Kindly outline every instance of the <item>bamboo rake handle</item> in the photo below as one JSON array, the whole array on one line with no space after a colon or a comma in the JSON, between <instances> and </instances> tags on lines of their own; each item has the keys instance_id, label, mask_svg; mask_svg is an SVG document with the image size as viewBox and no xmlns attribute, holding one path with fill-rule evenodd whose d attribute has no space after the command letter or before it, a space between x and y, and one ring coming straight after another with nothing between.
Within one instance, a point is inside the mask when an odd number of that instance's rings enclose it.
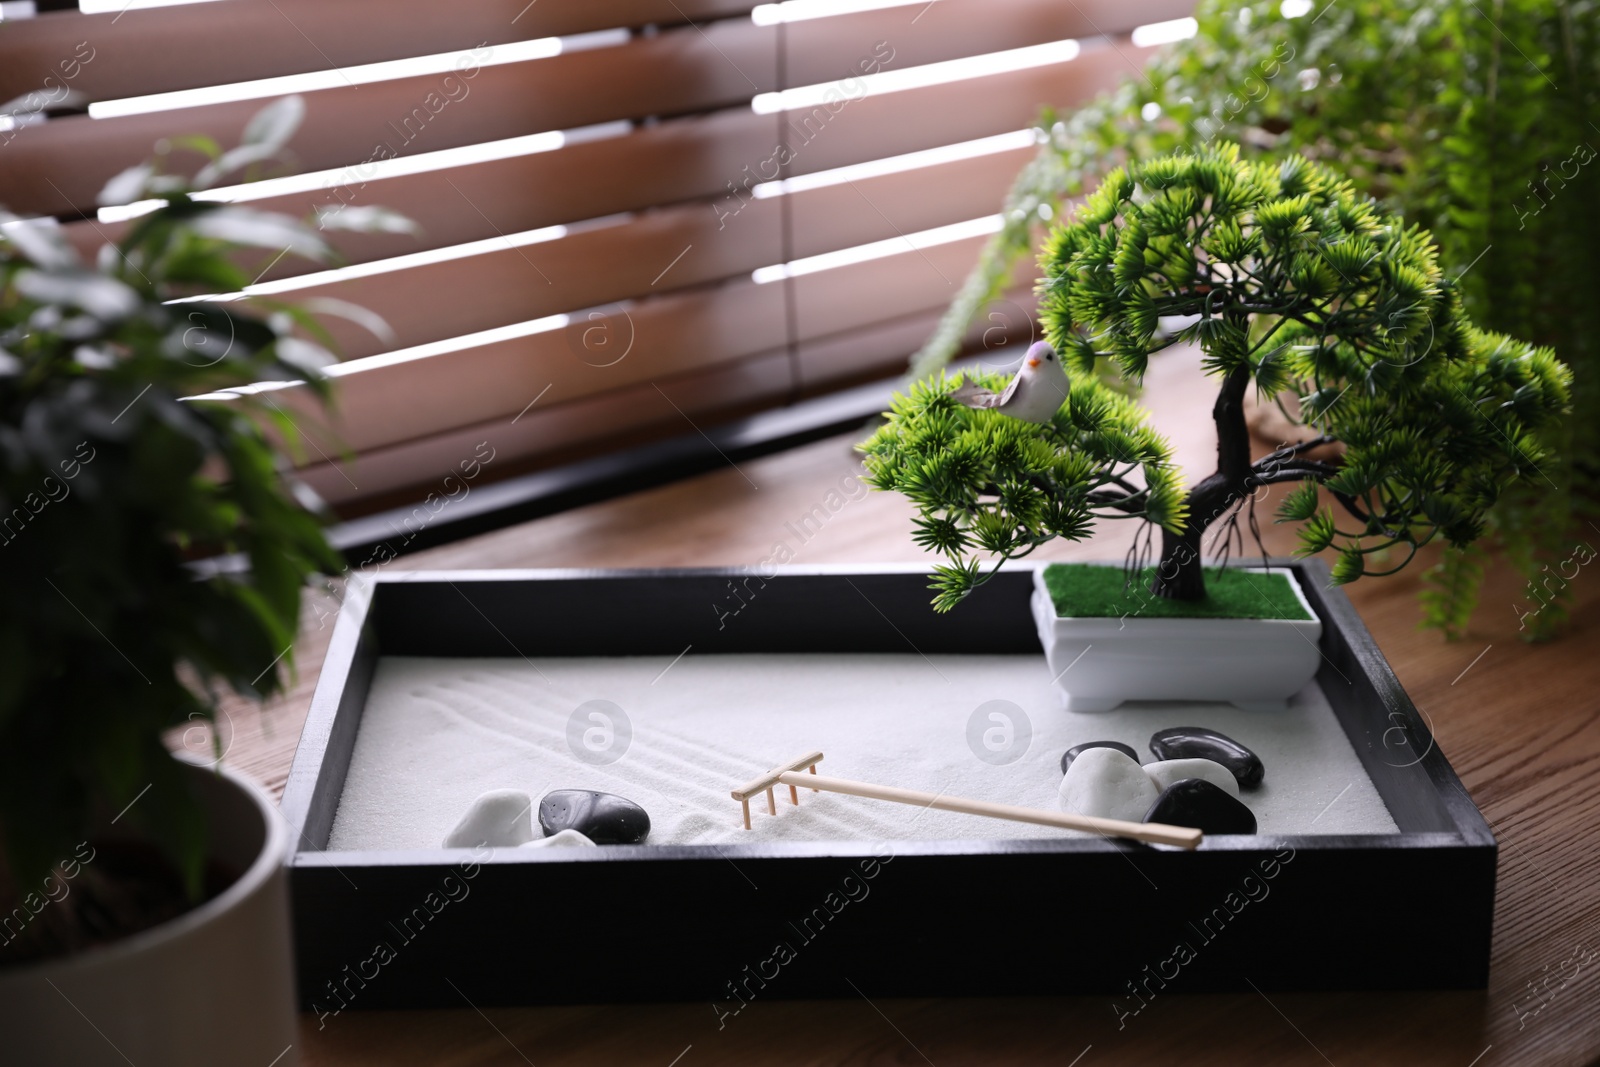
<instances>
[{"instance_id":1,"label":"bamboo rake handle","mask_svg":"<svg viewBox=\"0 0 1600 1067\"><path fill-rule=\"evenodd\" d=\"M1086 816L956 797L816 775L806 775L793 771L783 771L776 776L777 782L792 786L805 786L826 791L917 806L1090 832L1191 849L1198 847L1203 837L1201 830L1158 823L1138 823L1090 816Z\"/></svg>"}]
</instances>

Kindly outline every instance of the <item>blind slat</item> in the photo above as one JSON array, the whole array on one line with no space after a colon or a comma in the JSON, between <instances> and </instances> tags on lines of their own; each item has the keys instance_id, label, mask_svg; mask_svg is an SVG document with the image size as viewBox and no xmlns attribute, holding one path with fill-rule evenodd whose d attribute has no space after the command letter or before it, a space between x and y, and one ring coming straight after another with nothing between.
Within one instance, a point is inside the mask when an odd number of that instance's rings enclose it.
<instances>
[{"instance_id":1,"label":"blind slat","mask_svg":"<svg viewBox=\"0 0 1600 1067\"><path fill-rule=\"evenodd\" d=\"M336 441L319 436L311 422L305 427L331 455L337 447L362 452L503 415L509 419L538 396L540 404L556 404L722 363L734 357L781 347L785 342L782 286L743 282L708 290L674 294L639 303L603 319L580 318L564 329L504 340L408 362L364 369L337 379L339 414ZM277 398L289 411L311 412L317 409L302 387L282 389Z\"/></svg>"},{"instance_id":2,"label":"blind slat","mask_svg":"<svg viewBox=\"0 0 1600 1067\"><path fill-rule=\"evenodd\" d=\"M748 162L764 160L774 149L779 119L742 108L661 123L618 137L572 144L558 150L404 176L369 179L360 170L333 180L327 188L254 200L249 206L306 218L317 208L342 204L385 206L419 222L424 231L421 239L407 235L330 232L327 238L348 262L359 263L415 252L700 198L724 189ZM89 254L104 240L117 240L126 227L84 221L67 224L69 240ZM320 267L285 256L262 279L288 278Z\"/></svg>"},{"instance_id":3,"label":"blind slat","mask_svg":"<svg viewBox=\"0 0 1600 1067\"><path fill-rule=\"evenodd\" d=\"M1126 35L1138 26L1192 15L1193 0L1006 0L937 0L933 4L885 8L834 17L796 21L785 26L786 79L789 86L829 83L846 77L860 60L873 57L881 41L893 52L893 59L885 68L891 70L1061 40Z\"/></svg>"},{"instance_id":4,"label":"blind slat","mask_svg":"<svg viewBox=\"0 0 1600 1067\"><path fill-rule=\"evenodd\" d=\"M920 347L936 326L942 314L941 308L877 322L870 326L814 339L798 346L798 391L801 396L818 395L833 388L883 377L903 370L908 356ZM982 327L969 331L969 338L974 344L981 343ZM1025 300L1032 300L1025 294L1018 294Z\"/></svg>"},{"instance_id":5,"label":"blind slat","mask_svg":"<svg viewBox=\"0 0 1600 1067\"><path fill-rule=\"evenodd\" d=\"M824 106L785 113L794 174L809 174L859 162L978 138L1032 125L1044 105L1062 107L1083 101L1137 70L1153 51L1118 42L1113 45L1086 45L1079 57L1068 62L862 97L829 116Z\"/></svg>"},{"instance_id":6,"label":"blind slat","mask_svg":"<svg viewBox=\"0 0 1600 1067\"><path fill-rule=\"evenodd\" d=\"M0 25L0 101L65 84L95 101L166 92L350 66L605 29L721 18L749 12L750 0L478 0L471 3L441 4L431 0L389 0L381 5L315 0L219 0L209 3L88 15L72 12L53 12ZM77 55L80 42L89 45L91 60L68 69L60 65Z\"/></svg>"},{"instance_id":7,"label":"blind slat","mask_svg":"<svg viewBox=\"0 0 1600 1067\"><path fill-rule=\"evenodd\" d=\"M755 355L787 345L783 284L744 281L637 302L598 320L579 319L566 328L363 370L338 377L339 417L337 441L320 436L313 419L303 427L330 456L341 449L361 453L499 417L511 418L537 396L540 404L554 405ZM792 279L798 306L807 309L795 339L809 340L860 325L942 306L949 299L945 279L958 280L975 260L982 239L973 238ZM275 399L288 410L310 414L316 407L300 386L279 391Z\"/></svg>"},{"instance_id":8,"label":"blind slat","mask_svg":"<svg viewBox=\"0 0 1600 1067\"><path fill-rule=\"evenodd\" d=\"M307 92L306 117L290 142L285 174L357 166L387 159L647 115L670 115L733 104L776 86L776 53L768 30L743 20L726 20L701 29L683 28L609 48L574 52L550 58ZM100 119L74 114L21 130L7 147L7 166L0 173L0 201L14 210L59 215L93 210L95 198L110 176L146 158L159 139L198 133L226 146L238 143L245 125L264 103L252 100ZM205 161L197 152L174 152L170 167L196 169Z\"/></svg>"},{"instance_id":9,"label":"blind slat","mask_svg":"<svg viewBox=\"0 0 1600 1067\"><path fill-rule=\"evenodd\" d=\"M977 92L971 82L950 83L862 98L822 121L812 111L759 115L742 108L666 122L618 137L574 144L559 150L423 173L362 181L357 176L328 188L253 201L253 207L305 217L317 207L342 203L383 205L417 220L425 232L421 240L407 235L332 233L329 238L349 262L362 262L667 204L713 197L718 216L739 210L748 197L743 188L769 174L783 135L792 158L791 173L805 174L1025 128L1036 119L1041 103L1067 107L1114 83L1129 62L1142 62L1149 52L1123 43L1115 48L1091 48L1071 62L990 76ZM121 227L80 221L66 226L70 240L88 255L104 241L119 239ZM312 266L285 256L263 277L270 280L305 273Z\"/></svg>"},{"instance_id":10,"label":"blind slat","mask_svg":"<svg viewBox=\"0 0 1600 1067\"><path fill-rule=\"evenodd\" d=\"M336 319L328 323L342 358L352 359L502 325L742 275L784 259L782 199L752 199L735 217L721 218L705 203L653 210L619 224L594 227L557 240L515 248L504 242L478 255L293 290L291 299L334 298L361 306L383 317L395 334L389 345L353 323ZM991 213L1032 149L1017 149L904 172L866 177L844 184L800 191L787 197L794 237L791 256L798 259L856 244L886 240Z\"/></svg>"},{"instance_id":11,"label":"blind slat","mask_svg":"<svg viewBox=\"0 0 1600 1067\"><path fill-rule=\"evenodd\" d=\"M408 489L424 500L415 520L398 534L414 533L471 487L462 477L460 464L476 460L492 474L534 460L557 462L597 451L609 451L651 438L693 432L694 424L705 424L785 400L791 391L788 355L778 352L653 382L629 386L558 406L535 406L519 419L501 418L362 454L347 463L321 462L298 473L325 500L335 503Z\"/></svg>"},{"instance_id":12,"label":"blind slat","mask_svg":"<svg viewBox=\"0 0 1600 1067\"><path fill-rule=\"evenodd\" d=\"M370 6L321 0L217 0L209 3L91 15L58 11L0 25L0 100L40 91L55 98L67 87L89 101L104 101L504 45L520 41L614 28L723 19L747 14L754 5L746 0L489 0L454 6L423 0L390 0L377 18ZM1000 5L989 0L936 0L930 5L912 5L795 22L786 26L789 86L844 78L852 61L871 54L879 40L893 45L898 67L1059 39L1125 34L1137 26L1189 15L1193 5L1182 0L1024 0Z\"/></svg>"},{"instance_id":13,"label":"blind slat","mask_svg":"<svg viewBox=\"0 0 1600 1067\"><path fill-rule=\"evenodd\" d=\"M798 393L800 397L816 396L842 387L880 379L903 372L909 358L935 330L945 313L942 307L877 322L871 326L814 339L798 346ZM963 352L983 352L985 364L1001 365L1019 360L1036 337L1033 317L1037 303L1032 292L1032 278L1013 279L1015 287L1001 298L1006 314L975 320L965 331L960 347Z\"/></svg>"},{"instance_id":14,"label":"blind slat","mask_svg":"<svg viewBox=\"0 0 1600 1067\"><path fill-rule=\"evenodd\" d=\"M426 75L307 92L307 119L291 141L292 173L355 166L366 162L623 119L675 115L727 106L779 87L778 29L731 18L700 27L684 27L610 47L497 66L471 67L471 73ZM855 73L890 70L1096 32L1181 8L1175 0L1141 0L1132 6L1091 11L1050 0L1019 0L996 11L984 0L940 0L913 24L910 6L799 22L785 28L795 39L784 46L788 85L833 81L846 102L864 90ZM259 100L100 119L70 115L28 130L11 145L13 165L0 174L0 201L13 209L60 215L90 209L100 188L111 175L143 159L157 139L199 133L223 144L235 144ZM817 120L800 118L797 135L819 127ZM189 152L188 166L199 167L201 157ZM1116 55L1126 67L1133 57Z\"/></svg>"},{"instance_id":15,"label":"blind slat","mask_svg":"<svg viewBox=\"0 0 1600 1067\"><path fill-rule=\"evenodd\" d=\"M469 258L298 289L288 295L296 301L327 297L348 301L382 316L395 335L388 345L352 322L328 321L341 358L347 360L555 314L715 281L778 260L781 246L780 217L769 201L758 205L738 233L719 234L716 217L704 205L660 210L621 225L599 227L551 242L518 247L503 246Z\"/></svg>"},{"instance_id":16,"label":"blind slat","mask_svg":"<svg viewBox=\"0 0 1600 1067\"><path fill-rule=\"evenodd\" d=\"M788 353L780 351L760 354L703 370L611 391L563 404L539 404L514 421L501 417L361 454L346 462L317 462L299 472L325 499L335 502L411 489L418 498L431 489L436 495L398 535L416 532L445 505L442 498L464 492L460 480L442 487L443 475L459 470L459 462L477 457L481 443L494 450L494 463L504 466L555 463L600 451L610 451L654 437L694 432L689 420L702 426L786 399L790 386ZM906 358L935 327L941 313L936 309L889 320L871 327L801 343L796 350L801 395L813 394L842 382L858 382L903 368ZM968 331L969 347L979 346L984 325ZM1030 299L1025 292L1013 294L1019 302Z\"/></svg>"},{"instance_id":17,"label":"blind slat","mask_svg":"<svg viewBox=\"0 0 1600 1067\"><path fill-rule=\"evenodd\" d=\"M990 214L997 211L1014 177L1035 153L1032 146L943 163L933 166L864 178L795 193L791 198L793 215L793 256L802 258ZM729 226L743 219L742 212Z\"/></svg>"}]
</instances>

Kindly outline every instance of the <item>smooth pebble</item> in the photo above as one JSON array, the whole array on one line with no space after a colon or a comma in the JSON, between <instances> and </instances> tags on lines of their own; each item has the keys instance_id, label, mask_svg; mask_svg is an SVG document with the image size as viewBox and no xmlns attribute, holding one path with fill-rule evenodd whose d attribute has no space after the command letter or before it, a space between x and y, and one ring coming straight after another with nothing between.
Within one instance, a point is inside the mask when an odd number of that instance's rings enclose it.
<instances>
[{"instance_id":1,"label":"smooth pebble","mask_svg":"<svg viewBox=\"0 0 1600 1067\"><path fill-rule=\"evenodd\" d=\"M1246 746L1223 734L1203 727L1184 726L1165 729L1155 733L1149 743L1150 752L1159 760L1190 758L1210 759L1231 771L1242 789L1249 790L1260 784L1264 777L1264 765L1258 756Z\"/></svg>"},{"instance_id":2,"label":"smooth pebble","mask_svg":"<svg viewBox=\"0 0 1600 1067\"><path fill-rule=\"evenodd\" d=\"M1159 791L1151 778L1135 760L1113 748L1098 747L1085 750L1072 761L1058 790L1065 810L1077 814L1139 822L1158 797Z\"/></svg>"},{"instance_id":3,"label":"smooth pebble","mask_svg":"<svg viewBox=\"0 0 1600 1067\"><path fill-rule=\"evenodd\" d=\"M526 792L513 789L497 789L482 793L442 843L445 848L472 847L513 847L534 839L531 818L532 800Z\"/></svg>"},{"instance_id":4,"label":"smooth pebble","mask_svg":"<svg viewBox=\"0 0 1600 1067\"><path fill-rule=\"evenodd\" d=\"M1216 785L1235 797L1239 796L1239 785L1233 773L1227 768L1213 760L1202 758L1164 760L1147 764L1143 768L1159 788L1163 790L1184 779L1201 779Z\"/></svg>"},{"instance_id":5,"label":"smooth pebble","mask_svg":"<svg viewBox=\"0 0 1600 1067\"><path fill-rule=\"evenodd\" d=\"M597 844L632 844L644 841L649 832L651 824L647 812L637 804L618 795L589 790L563 789L548 793L539 803L539 822L546 836L553 835L564 829L575 829Z\"/></svg>"},{"instance_id":6,"label":"smooth pebble","mask_svg":"<svg viewBox=\"0 0 1600 1067\"><path fill-rule=\"evenodd\" d=\"M1256 817L1246 804L1209 781L1191 778L1178 781L1163 791L1144 816L1143 821L1196 828L1207 834L1255 834L1257 827Z\"/></svg>"},{"instance_id":7,"label":"smooth pebble","mask_svg":"<svg viewBox=\"0 0 1600 1067\"><path fill-rule=\"evenodd\" d=\"M1074 759L1083 752L1092 748L1109 748L1123 753L1136 761L1140 758L1137 751L1130 746L1118 741L1093 741L1077 745L1069 749L1063 754L1060 764L1063 774L1067 771Z\"/></svg>"},{"instance_id":8,"label":"smooth pebble","mask_svg":"<svg viewBox=\"0 0 1600 1067\"><path fill-rule=\"evenodd\" d=\"M518 847L524 848L571 847L598 847L595 842L576 830L564 829L548 837L540 838L529 841Z\"/></svg>"}]
</instances>

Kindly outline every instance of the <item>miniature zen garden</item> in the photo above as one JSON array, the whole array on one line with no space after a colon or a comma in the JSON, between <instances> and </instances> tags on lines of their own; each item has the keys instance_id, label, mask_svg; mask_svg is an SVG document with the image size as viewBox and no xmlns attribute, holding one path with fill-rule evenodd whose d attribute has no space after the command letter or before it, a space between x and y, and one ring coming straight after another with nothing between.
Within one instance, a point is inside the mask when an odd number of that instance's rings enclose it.
<instances>
[{"instance_id":1,"label":"miniature zen garden","mask_svg":"<svg viewBox=\"0 0 1600 1067\"><path fill-rule=\"evenodd\" d=\"M250 118L232 149L203 136L162 137L151 160L111 177L97 203L132 210L89 258L57 218L0 217L0 655L0 876L2 1048L32 1062L280 1062L298 1040L296 1015L364 954L389 901L484 873L484 907L398 964L362 1006L437 1007L443 970L496 982L484 1004L701 995L783 901L898 842L919 862L895 866L896 901L792 973L791 995L843 995L803 972L858 973L868 995L1082 992L1132 972L1167 920L1205 912L1238 870L1277 870L1277 849L1319 834L1296 904L1242 928L1195 973L1196 989L1238 989L1228 952L1283 989L1483 987L1495 918L1496 840L1340 586L1424 567L1423 623L1460 638L1489 561L1530 578L1519 635L1554 637L1571 598L1549 570L1596 496L1600 247L1592 217L1595 21L1535 3L1358 6L1200 0L1193 37L1159 49L1139 75L1062 115L1046 110L987 247L878 420L851 441L869 486L900 507L925 566L756 570L353 572L325 526L337 518L302 482L301 416L337 438L332 314L393 340L380 317L336 298L283 302L252 288L287 255L298 271L342 265L333 231L414 236L417 224L378 205L328 207L302 219L222 199L221 189L273 176L307 110L301 96L280 96ZM345 578L342 600L280 801L228 760L225 700L288 700L310 583ZM1189 482L1138 398L1152 359L1199 361L1216 437L1215 469ZM1025 356L1003 365L953 364L988 302L1004 298L1026 256L1039 265ZM946 920L981 890L1015 874L1024 939ZM726 581L772 588L726 624L738 637L690 641L676 630L711 626L697 593ZM1440 920L1397 941L1371 885L1419 885ZM748 856L791 885L752 904L717 897ZM1124 519L1123 557L1085 564L1043 560ZM609 931L540 920L599 899ZM1105 921L1040 933L1032 917L1058 906ZM1262 523L1298 532L1297 559L1269 558ZM1149 871L1176 872L1158 901L1122 901ZM13 132L57 121L16 101ZM682 911L715 899L724 922L688 922ZM149 1043L130 1057L93 1020ZM58 1040L82 1019L92 1054ZM272 398L303 383L293 416Z\"/></svg>"},{"instance_id":2,"label":"miniature zen garden","mask_svg":"<svg viewBox=\"0 0 1600 1067\"><path fill-rule=\"evenodd\" d=\"M1549 350L1475 327L1441 268L1431 234L1392 215L1329 168L1301 159L1251 162L1227 145L1115 169L1043 246L1038 294L1044 335L1014 371L943 374L912 383L861 449L873 488L903 494L915 508L915 542L945 557L933 574L932 613L955 613L1002 568L1056 539L1079 540L1101 519L1136 519L1125 561L1037 567L1031 610L1045 656L747 655L688 657L660 687L660 664L638 658L383 660L368 698L330 848L531 847L781 840L1044 837L1079 831L1193 848L1204 834L1394 832L1395 826L1316 684L1322 623L1290 568L1223 558L1260 522L1255 506L1267 486L1290 485L1274 521L1299 524L1301 555L1336 551L1330 585L1397 572L1429 541L1472 545L1500 492L1543 460L1540 438L1567 409L1571 375ZM1166 443L1130 395L1153 355L1177 347L1199 355L1215 383L1216 471L1185 489ZM1244 411L1249 391L1270 402L1290 397L1303 438L1254 459ZM608 695L574 723L565 716L602 678ZM427 753L428 785L396 772Z\"/></svg>"},{"instance_id":3,"label":"miniature zen garden","mask_svg":"<svg viewBox=\"0 0 1600 1067\"><path fill-rule=\"evenodd\" d=\"M1299 525L1303 555L1334 552L1333 585L1397 571L1430 541L1471 546L1498 496L1544 460L1544 437L1569 406L1570 373L1551 351L1473 326L1427 232L1402 221L1328 168L1299 157L1254 162L1226 145L1116 168L1041 247L1038 298L1043 335L1014 370L945 373L913 380L860 449L872 487L903 496L915 513L909 537L939 556L925 618L955 626L968 599L1052 540L1079 541L1102 519L1132 519L1129 551L1119 564L1034 567L1031 602L1018 601L1027 654L787 653L511 658L379 657L325 847L331 849L543 848L804 841L1049 839L1078 833L1192 849L1208 834L1396 833L1396 826L1317 682L1323 626L1297 570L1239 558L1265 488L1290 485L1275 518ZM0 321L12 491L77 479L35 522L58 533L20 538L3 559L14 575L49 571L63 548L102 565L30 594L43 628L0 633L14 649L38 648L38 670L13 678L10 699L138 713L137 748L115 729L95 731L84 763L56 764L23 753L55 750L36 737L7 750L6 804L32 812L35 796L73 798L7 834L13 870L38 869L93 828L91 766L115 766L123 784L185 774L164 758L159 731L205 718L213 706L184 680L192 663L202 682L265 696L283 683L258 668L293 639L302 582L339 564L314 520L273 478L277 449L253 422L257 409L178 402L236 377L316 375L327 354L293 330L317 325L303 309L277 308L261 322L191 299L181 320L171 309L198 284L243 284L227 255L263 236L255 216L193 200L191 186L155 168L134 168L124 195L164 199L112 256L89 268L46 229L10 228L1 260L13 297ZM1196 352L1216 387L1217 470L1186 489L1166 443L1133 397L1150 358ZM174 906L204 894L196 810L135 812L176 860ZM210 181L282 143L299 119L292 99L261 112L235 155L219 153ZM1253 458L1243 405L1252 390L1308 431L1299 441ZM187 580L182 546L217 543L257 561L249 579ZM41 468L32 442L43 426L61 456L92 439L75 464ZM92 583L121 588L124 569L160 593L112 603ZM168 668L132 686L116 647ZM312 257L327 246L296 220L270 218ZM226 459L232 487L214 491L197 473L210 455ZM150 488L171 467L190 495L168 497ZM345 221L377 230L406 224L376 211ZM144 380L163 386L115 431ZM119 555L89 549L112 535L104 514L117 515ZM95 344L136 352L138 360L95 361ZM60 598L93 605L100 621L63 612ZM63 675L50 665L72 659L97 669ZM213 357L224 325L242 341Z\"/></svg>"}]
</instances>

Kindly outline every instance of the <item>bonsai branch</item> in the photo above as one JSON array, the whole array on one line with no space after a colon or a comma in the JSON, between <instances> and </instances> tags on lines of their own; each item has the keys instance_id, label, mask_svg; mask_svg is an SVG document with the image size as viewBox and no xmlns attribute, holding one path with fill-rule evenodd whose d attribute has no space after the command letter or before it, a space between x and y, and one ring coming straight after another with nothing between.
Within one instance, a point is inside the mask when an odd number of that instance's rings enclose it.
<instances>
[{"instance_id":1,"label":"bonsai branch","mask_svg":"<svg viewBox=\"0 0 1600 1067\"><path fill-rule=\"evenodd\" d=\"M1147 494L1142 490L1129 495L1122 495L1106 490L1091 492L1086 499L1092 506L1113 508L1131 515L1139 515L1144 513L1144 500Z\"/></svg>"},{"instance_id":2,"label":"bonsai branch","mask_svg":"<svg viewBox=\"0 0 1600 1067\"><path fill-rule=\"evenodd\" d=\"M1296 456L1304 452L1325 445L1336 443L1338 438L1324 434L1308 441L1286 444L1268 455L1257 462L1258 467Z\"/></svg>"},{"instance_id":3,"label":"bonsai branch","mask_svg":"<svg viewBox=\"0 0 1600 1067\"><path fill-rule=\"evenodd\" d=\"M1252 486L1270 485L1310 479L1319 480L1338 474L1338 468L1329 464L1307 461L1291 465L1280 465L1272 467L1264 467L1264 463L1258 464L1250 479Z\"/></svg>"}]
</instances>

